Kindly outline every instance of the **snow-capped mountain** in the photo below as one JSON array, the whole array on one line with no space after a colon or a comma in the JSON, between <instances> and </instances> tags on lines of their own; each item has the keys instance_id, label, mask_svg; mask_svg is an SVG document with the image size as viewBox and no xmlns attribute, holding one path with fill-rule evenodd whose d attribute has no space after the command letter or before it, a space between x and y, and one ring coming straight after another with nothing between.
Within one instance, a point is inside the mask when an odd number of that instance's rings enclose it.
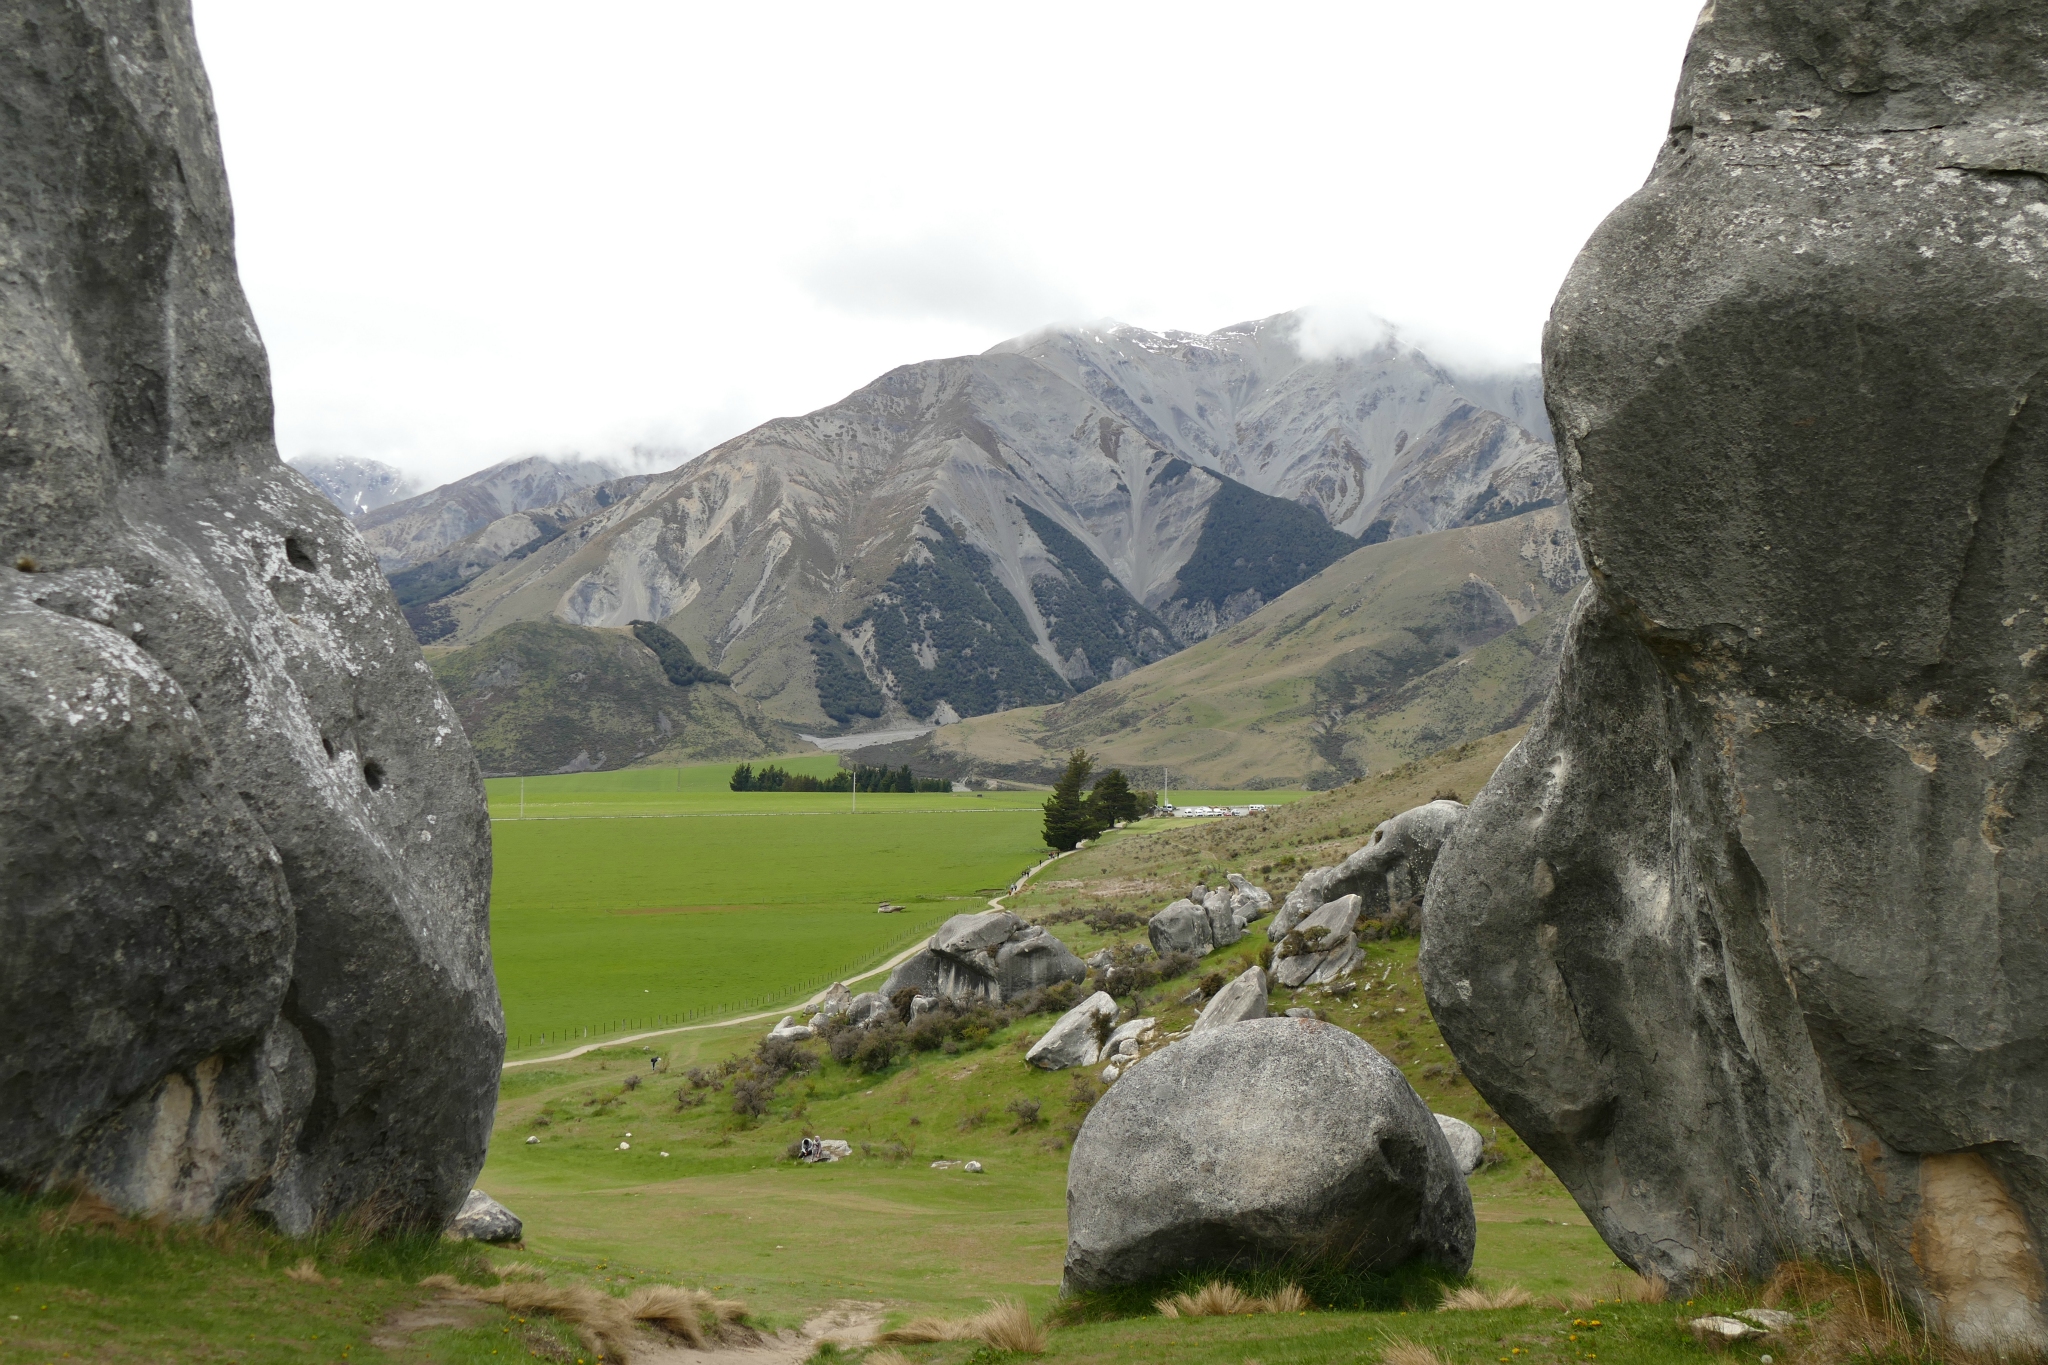
<instances>
[{"instance_id":1,"label":"snow-capped mountain","mask_svg":"<svg viewBox=\"0 0 2048 1365\"><path fill-rule=\"evenodd\" d=\"M1304 356L1295 314L1198 335L1113 327L1045 331L975 355L904 366L817 413L771 421L639 486L603 485L613 500L541 543L474 521L464 536L521 542L523 549L432 605L447 643L472 641L509 622L546 616L587 627L661 621L776 716L812 725L907 717L936 721L1061 698L1155 660L1240 619L1363 543L1493 519L1561 499L1553 449L1528 427L1542 412L1534 373L1462 379L1394 340L1354 356ZM387 563L425 543L457 500L440 490L366 528Z\"/></svg>"},{"instance_id":2,"label":"snow-capped mountain","mask_svg":"<svg viewBox=\"0 0 2048 1365\"><path fill-rule=\"evenodd\" d=\"M353 456L308 455L290 461L291 465L304 475L347 516L355 517L412 495L416 488L401 470L373 459Z\"/></svg>"}]
</instances>

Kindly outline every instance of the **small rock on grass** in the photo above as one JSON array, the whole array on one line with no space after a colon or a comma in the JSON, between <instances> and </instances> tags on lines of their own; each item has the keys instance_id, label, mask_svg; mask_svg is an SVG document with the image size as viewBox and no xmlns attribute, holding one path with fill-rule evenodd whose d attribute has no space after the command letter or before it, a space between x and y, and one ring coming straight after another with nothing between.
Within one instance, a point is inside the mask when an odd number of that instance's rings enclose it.
<instances>
[{"instance_id":1,"label":"small rock on grass","mask_svg":"<svg viewBox=\"0 0 2048 1365\"><path fill-rule=\"evenodd\" d=\"M1105 1023L1115 1019L1121 1009L1108 993L1097 991L1064 1014L1026 1054L1026 1062L1044 1069L1053 1070L1089 1065L1100 1059L1104 1050L1098 1030Z\"/></svg>"},{"instance_id":2,"label":"small rock on grass","mask_svg":"<svg viewBox=\"0 0 2048 1365\"><path fill-rule=\"evenodd\" d=\"M1718 1340L1728 1342L1739 1341L1766 1335L1763 1329L1733 1317L1718 1315L1710 1315L1690 1320L1687 1325L1695 1337L1703 1341Z\"/></svg>"},{"instance_id":3,"label":"small rock on grass","mask_svg":"<svg viewBox=\"0 0 2048 1365\"><path fill-rule=\"evenodd\" d=\"M523 1224L519 1218L480 1190L472 1189L448 1230L457 1237L488 1243L499 1244L519 1241L523 1233Z\"/></svg>"},{"instance_id":4,"label":"small rock on grass","mask_svg":"<svg viewBox=\"0 0 2048 1365\"><path fill-rule=\"evenodd\" d=\"M1483 1136L1474 1127L1452 1116L1436 1114L1434 1118L1444 1134L1462 1174L1469 1176L1478 1168L1483 1156L1485 1142Z\"/></svg>"}]
</instances>

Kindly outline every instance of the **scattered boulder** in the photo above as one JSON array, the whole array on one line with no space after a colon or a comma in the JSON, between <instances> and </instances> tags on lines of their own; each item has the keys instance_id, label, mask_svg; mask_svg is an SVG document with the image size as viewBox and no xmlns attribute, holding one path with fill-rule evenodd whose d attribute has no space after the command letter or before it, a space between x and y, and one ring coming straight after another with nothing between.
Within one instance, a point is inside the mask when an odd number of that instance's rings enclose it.
<instances>
[{"instance_id":1,"label":"scattered boulder","mask_svg":"<svg viewBox=\"0 0 2048 1365\"><path fill-rule=\"evenodd\" d=\"M1227 875L1231 888L1231 911L1247 925L1272 910L1273 898L1269 892L1252 884L1240 874L1232 873Z\"/></svg>"},{"instance_id":2,"label":"scattered boulder","mask_svg":"<svg viewBox=\"0 0 2048 1365\"><path fill-rule=\"evenodd\" d=\"M927 948L898 966L881 991L886 999L905 987L961 1005L983 1000L999 1003L1062 981L1081 981L1087 968L1067 946L1048 931L1003 910L953 916L930 938Z\"/></svg>"},{"instance_id":3,"label":"scattered boulder","mask_svg":"<svg viewBox=\"0 0 2048 1365\"><path fill-rule=\"evenodd\" d=\"M1434 1114L1434 1118L1443 1132L1461 1173L1468 1176L1478 1169L1483 1159L1485 1139L1477 1129L1462 1120L1444 1114Z\"/></svg>"},{"instance_id":4,"label":"scattered boulder","mask_svg":"<svg viewBox=\"0 0 2048 1365\"><path fill-rule=\"evenodd\" d=\"M1050 1070L1095 1064L1103 1054L1103 1040L1121 1009L1108 993L1098 991L1064 1014L1026 1054L1027 1063Z\"/></svg>"},{"instance_id":5,"label":"scattered boulder","mask_svg":"<svg viewBox=\"0 0 2048 1365\"><path fill-rule=\"evenodd\" d=\"M1798 1320L1795 1314L1784 1310L1768 1308L1751 1308L1737 1311L1736 1316L1749 1321L1763 1328L1768 1332L1780 1332L1794 1325Z\"/></svg>"},{"instance_id":6,"label":"scattered boulder","mask_svg":"<svg viewBox=\"0 0 2048 1365\"><path fill-rule=\"evenodd\" d=\"M1208 920L1211 947L1225 947L1237 942L1244 936L1245 924L1232 912L1230 892L1222 888L1209 891L1201 905Z\"/></svg>"},{"instance_id":7,"label":"scattered boulder","mask_svg":"<svg viewBox=\"0 0 2048 1365\"><path fill-rule=\"evenodd\" d=\"M0 166L7 263L0 284L0 824L0 1186L21 1191L76 1186L135 1216L194 1222L251 1209L294 1237L332 1223L442 1229L457 1214L483 1165L505 1039L488 940L490 833L478 763L371 553L332 502L277 457L267 357L237 275L233 218L214 112L187 4L80 5L67 0L16 0L0 43L7 144Z\"/></svg>"},{"instance_id":8,"label":"scattered boulder","mask_svg":"<svg viewBox=\"0 0 2048 1365\"><path fill-rule=\"evenodd\" d=\"M978 1161L970 1160L965 1162L962 1168L965 1173L973 1174L982 1173L984 1169L983 1165Z\"/></svg>"},{"instance_id":9,"label":"scattered boulder","mask_svg":"<svg viewBox=\"0 0 2048 1365\"><path fill-rule=\"evenodd\" d=\"M471 1189L448 1228L449 1232L459 1238L493 1244L520 1242L523 1235L523 1222L503 1206L480 1190Z\"/></svg>"},{"instance_id":10,"label":"scattered boulder","mask_svg":"<svg viewBox=\"0 0 2048 1365\"><path fill-rule=\"evenodd\" d=\"M1284 1011L1284 1017L1294 1019L1317 1019L1321 1017L1315 1009L1308 1007L1291 1007Z\"/></svg>"},{"instance_id":11,"label":"scattered boulder","mask_svg":"<svg viewBox=\"0 0 2048 1365\"><path fill-rule=\"evenodd\" d=\"M1151 1056L1094 1105L1074 1142L1068 1180L1069 1236L1062 1292L1093 1290L1181 1273L1270 1264L1322 1264L1359 1273L1384 1272L1420 1257L1461 1276L1470 1265L1475 1229L1471 1200L1440 1129L1396 1068L1355 1035L1329 1024L1283 1019L1253 1019L1195 1034Z\"/></svg>"},{"instance_id":12,"label":"scattered boulder","mask_svg":"<svg viewBox=\"0 0 2048 1365\"><path fill-rule=\"evenodd\" d=\"M1788 1259L1869 1263L1923 1320L1963 1350L2014 1356L2048 1351L2048 1089L2037 1082L2048 1047L2048 622L2041 599L2048 581L2048 288L2048 70L2039 6L2007 3L1908 6L1748 1L1707 6L1693 32L1667 137L1650 179L1592 235L1557 298L1546 333L1544 388L1590 580L1572 614L1554 689L1438 860L1429 889L1421 968L1435 1017L1470 1081L1568 1188L1621 1260L1675 1286L1765 1276Z\"/></svg>"},{"instance_id":13,"label":"scattered boulder","mask_svg":"<svg viewBox=\"0 0 2048 1365\"><path fill-rule=\"evenodd\" d=\"M844 1017L851 1025L864 1028L891 1013L889 1002L881 992L864 992L853 997Z\"/></svg>"},{"instance_id":14,"label":"scattered boulder","mask_svg":"<svg viewBox=\"0 0 2048 1365\"><path fill-rule=\"evenodd\" d=\"M1213 923L1204 906L1191 900L1183 899L1172 903L1152 917L1148 925L1148 935L1152 949L1161 955L1177 952L1199 957L1207 955L1215 946Z\"/></svg>"},{"instance_id":15,"label":"scattered boulder","mask_svg":"<svg viewBox=\"0 0 2048 1365\"><path fill-rule=\"evenodd\" d=\"M1273 976L1279 985L1292 989L1308 984L1325 984L1353 971L1365 956L1356 931L1360 902L1359 895L1350 894L1324 905L1303 920L1285 937L1275 951Z\"/></svg>"},{"instance_id":16,"label":"scattered boulder","mask_svg":"<svg viewBox=\"0 0 2048 1365\"><path fill-rule=\"evenodd\" d=\"M848 1141L805 1136L798 1143L798 1161L807 1164L831 1163L851 1156L852 1149Z\"/></svg>"},{"instance_id":17,"label":"scattered boulder","mask_svg":"<svg viewBox=\"0 0 2048 1365\"><path fill-rule=\"evenodd\" d=\"M1767 1334L1763 1329L1733 1317L1718 1314L1687 1320L1687 1326L1696 1338L1704 1341L1721 1342L1734 1342L1763 1336Z\"/></svg>"},{"instance_id":18,"label":"scattered boulder","mask_svg":"<svg viewBox=\"0 0 2048 1365\"><path fill-rule=\"evenodd\" d=\"M1444 845L1462 821L1467 808L1455 800L1439 799L1409 810L1380 823L1364 845L1335 866L1310 870L1289 894L1267 933L1276 943L1308 915L1331 900L1350 894L1360 897L1360 917L1380 920L1391 929L1418 929L1427 882Z\"/></svg>"},{"instance_id":19,"label":"scattered boulder","mask_svg":"<svg viewBox=\"0 0 2048 1365\"><path fill-rule=\"evenodd\" d=\"M817 1018L829 1020L846 1016L850 1012L854 997L844 982L835 982L824 994L817 1006Z\"/></svg>"},{"instance_id":20,"label":"scattered boulder","mask_svg":"<svg viewBox=\"0 0 2048 1365\"><path fill-rule=\"evenodd\" d=\"M768 1039L779 1041L803 1041L814 1037L813 1028L795 1022L794 1016L785 1016L777 1026L766 1035Z\"/></svg>"},{"instance_id":21,"label":"scattered boulder","mask_svg":"<svg viewBox=\"0 0 2048 1365\"><path fill-rule=\"evenodd\" d=\"M1138 1045L1146 1041L1148 1036L1155 1034L1156 1019L1149 1017L1133 1018L1119 1026L1110 1034L1103 1047L1104 1055L1136 1055Z\"/></svg>"},{"instance_id":22,"label":"scattered boulder","mask_svg":"<svg viewBox=\"0 0 2048 1365\"><path fill-rule=\"evenodd\" d=\"M1242 1021L1267 1017L1269 986L1265 971L1256 964L1223 986L1205 1007L1191 1029L1191 1035Z\"/></svg>"}]
</instances>

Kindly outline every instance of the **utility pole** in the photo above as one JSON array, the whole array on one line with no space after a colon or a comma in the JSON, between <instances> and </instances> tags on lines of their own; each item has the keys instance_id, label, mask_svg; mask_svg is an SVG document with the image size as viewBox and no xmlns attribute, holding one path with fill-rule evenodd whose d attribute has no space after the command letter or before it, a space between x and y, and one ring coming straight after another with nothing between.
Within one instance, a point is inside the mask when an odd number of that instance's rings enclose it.
<instances>
[{"instance_id":1,"label":"utility pole","mask_svg":"<svg viewBox=\"0 0 2048 1365\"><path fill-rule=\"evenodd\" d=\"M519 796L519 817L524 820L524 789L525 779L522 775L520 779Z\"/></svg>"},{"instance_id":2,"label":"utility pole","mask_svg":"<svg viewBox=\"0 0 2048 1365\"><path fill-rule=\"evenodd\" d=\"M852 813L857 813L858 769L857 761L852 770Z\"/></svg>"}]
</instances>

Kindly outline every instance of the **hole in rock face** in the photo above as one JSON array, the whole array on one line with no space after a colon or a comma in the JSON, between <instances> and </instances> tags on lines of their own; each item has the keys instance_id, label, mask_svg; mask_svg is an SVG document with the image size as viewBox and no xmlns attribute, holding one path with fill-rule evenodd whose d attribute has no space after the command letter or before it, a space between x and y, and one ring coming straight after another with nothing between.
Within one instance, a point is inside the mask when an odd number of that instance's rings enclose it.
<instances>
[{"instance_id":1,"label":"hole in rock face","mask_svg":"<svg viewBox=\"0 0 2048 1365\"><path fill-rule=\"evenodd\" d=\"M316 572L318 567L315 557L298 537L286 537L284 544L287 561L293 567L305 572Z\"/></svg>"},{"instance_id":2,"label":"hole in rock face","mask_svg":"<svg viewBox=\"0 0 2048 1365\"><path fill-rule=\"evenodd\" d=\"M336 756L336 749L331 739L322 736L321 743L327 757L331 760Z\"/></svg>"},{"instance_id":3,"label":"hole in rock face","mask_svg":"<svg viewBox=\"0 0 2048 1365\"><path fill-rule=\"evenodd\" d=\"M364 779L371 790L380 790L384 783L385 773L382 765L375 760L366 762L363 766Z\"/></svg>"}]
</instances>

